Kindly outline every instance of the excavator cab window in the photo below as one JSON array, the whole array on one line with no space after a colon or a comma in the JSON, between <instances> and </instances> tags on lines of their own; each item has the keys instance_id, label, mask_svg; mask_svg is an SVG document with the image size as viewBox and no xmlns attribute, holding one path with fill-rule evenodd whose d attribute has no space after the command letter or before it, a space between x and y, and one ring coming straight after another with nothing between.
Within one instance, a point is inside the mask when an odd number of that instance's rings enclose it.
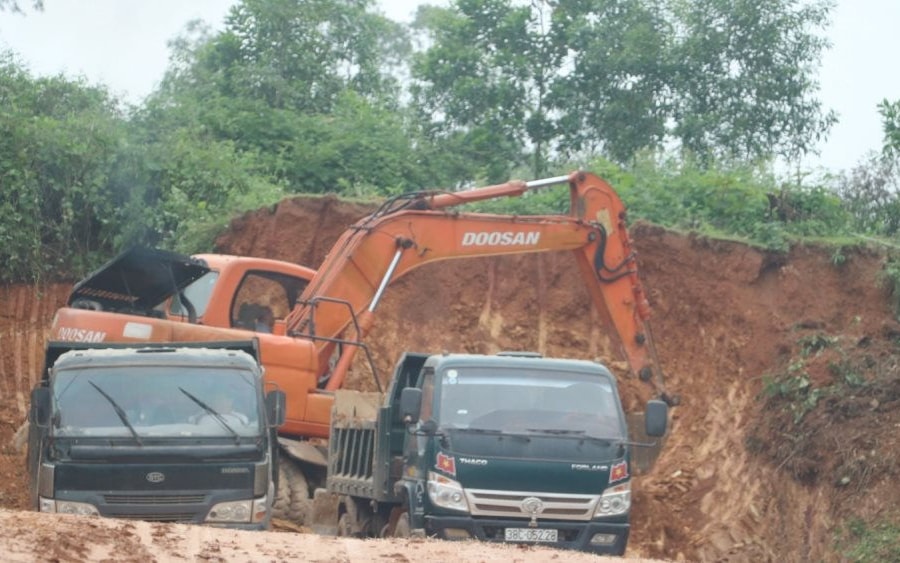
<instances>
[{"instance_id":1,"label":"excavator cab window","mask_svg":"<svg viewBox=\"0 0 900 563\"><path fill-rule=\"evenodd\" d=\"M210 271L183 289L183 297L187 299L194 308L197 316L202 316L206 310L214 287L218 279L219 273L215 271ZM170 299L169 310L169 314L175 316L188 316L188 311L179 298L176 296Z\"/></svg>"},{"instance_id":2,"label":"excavator cab window","mask_svg":"<svg viewBox=\"0 0 900 563\"><path fill-rule=\"evenodd\" d=\"M231 309L231 323L233 327L267 333L278 332L276 321L282 321L290 311L294 302L308 282L302 279L273 272L249 271L239 285ZM283 323L279 326L283 329Z\"/></svg>"}]
</instances>

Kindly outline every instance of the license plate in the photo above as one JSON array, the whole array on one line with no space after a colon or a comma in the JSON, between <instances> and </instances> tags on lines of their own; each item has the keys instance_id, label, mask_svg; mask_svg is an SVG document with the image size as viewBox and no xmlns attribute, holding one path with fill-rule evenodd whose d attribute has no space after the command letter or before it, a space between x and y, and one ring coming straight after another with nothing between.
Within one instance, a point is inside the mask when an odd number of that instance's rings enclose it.
<instances>
[{"instance_id":1,"label":"license plate","mask_svg":"<svg viewBox=\"0 0 900 563\"><path fill-rule=\"evenodd\" d=\"M506 528L504 534L505 541L516 542L558 542L558 530L554 529L520 528Z\"/></svg>"}]
</instances>

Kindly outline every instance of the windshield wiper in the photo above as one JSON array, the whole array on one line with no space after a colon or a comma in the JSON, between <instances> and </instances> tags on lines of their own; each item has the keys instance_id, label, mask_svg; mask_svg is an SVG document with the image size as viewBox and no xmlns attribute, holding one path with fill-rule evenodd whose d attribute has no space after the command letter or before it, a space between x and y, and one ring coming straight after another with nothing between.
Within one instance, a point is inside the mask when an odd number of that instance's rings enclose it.
<instances>
[{"instance_id":1,"label":"windshield wiper","mask_svg":"<svg viewBox=\"0 0 900 563\"><path fill-rule=\"evenodd\" d=\"M606 443L610 445L633 444L622 438L614 438L589 435L586 430L547 428L526 428L530 432L555 436L568 436L577 437L580 439Z\"/></svg>"},{"instance_id":2,"label":"windshield wiper","mask_svg":"<svg viewBox=\"0 0 900 563\"><path fill-rule=\"evenodd\" d=\"M126 413L116 401L100 387L90 380L88 383L96 389L112 406L115 412L124 425L128 428L138 445L142 446L143 444L139 434L137 432L129 420Z\"/></svg>"},{"instance_id":3,"label":"windshield wiper","mask_svg":"<svg viewBox=\"0 0 900 563\"><path fill-rule=\"evenodd\" d=\"M606 443L610 445L625 445L643 447L651 447L656 446L657 442L648 442L650 443L632 441L622 437L607 437L588 435L586 430L560 429L547 429L527 428L528 431L550 435L559 436L576 436L580 439Z\"/></svg>"},{"instance_id":4,"label":"windshield wiper","mask_svg":"<svg viewBox=\"0 0 900 563\"><path fill-rule=\"evenodd\" d=\"M195 396L179 386L179 390L211 415L223 426L230 432L235 439L235 444L240 446L240 436L226 421L223 416L210 406Z\"/></svg>"},{"instance_id":5,"label":"windshield wiper","mask_svg":"<svg viewBox=\"0 0 900 563\"><path fill-rule=\"evenodd\" d=\"M527 440L531 439L526 434L518 433L497 429L473 428L447 428L445 429L454 432L469 433L476 434L495 435L505 437L513 437Z\"/></svg>"},{"instance_id":6,"label":"windshield wiper","mask_svg":"<svg viewBox=\"0 0 900 563\"><path fill-rule=\"evenodd\" d=\"M535 432L554 435L582 435L587 434L585 430L564 429L530 428L525 429L530 432Z\"/></svg>"}]
</instances>

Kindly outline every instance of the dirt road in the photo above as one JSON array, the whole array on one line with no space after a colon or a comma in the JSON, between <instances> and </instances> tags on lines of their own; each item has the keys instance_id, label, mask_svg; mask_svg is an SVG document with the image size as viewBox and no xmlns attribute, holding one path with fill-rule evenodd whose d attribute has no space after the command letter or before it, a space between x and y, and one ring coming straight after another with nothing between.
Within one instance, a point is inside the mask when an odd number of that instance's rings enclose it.
<instances>
[{"instance_id":1,"label":"dirt road","mask_svg":"<svg viewBox=\"0 0 900 563\"><path fill-rule=\"evenodd\" d=\"M163 524L0 510L0 560L14 562L49 561L58 562L104 561L145 563L154 562L262 562L301 561L322 563L415 562L486 562L525 563L534 562L583 563L622 560L532 546L512 546L416 539L364 540L318 536L310 533L278 532L248 532L198 526Z\"/></svg>"}]
</instances>

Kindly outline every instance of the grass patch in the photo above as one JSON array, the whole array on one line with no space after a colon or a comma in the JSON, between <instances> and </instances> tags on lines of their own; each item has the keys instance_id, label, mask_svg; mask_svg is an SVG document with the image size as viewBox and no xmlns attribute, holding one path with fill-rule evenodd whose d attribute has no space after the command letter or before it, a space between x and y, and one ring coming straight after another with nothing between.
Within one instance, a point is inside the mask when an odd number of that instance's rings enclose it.
<instances>
[{"instance_id":1,"label":"grass patch","mask_svg":"<svg viewBox=\"0 0 900 563\"><path fill-rule=\"evenodd\" d=\"M896 523L897 518L883 519L868 523L859 518L855 517L848 520L839 532L838 537L838 551L846 560L861 563L878 563L890 561L900 561L900 524Z\"/></svg>"}]
</instances>

